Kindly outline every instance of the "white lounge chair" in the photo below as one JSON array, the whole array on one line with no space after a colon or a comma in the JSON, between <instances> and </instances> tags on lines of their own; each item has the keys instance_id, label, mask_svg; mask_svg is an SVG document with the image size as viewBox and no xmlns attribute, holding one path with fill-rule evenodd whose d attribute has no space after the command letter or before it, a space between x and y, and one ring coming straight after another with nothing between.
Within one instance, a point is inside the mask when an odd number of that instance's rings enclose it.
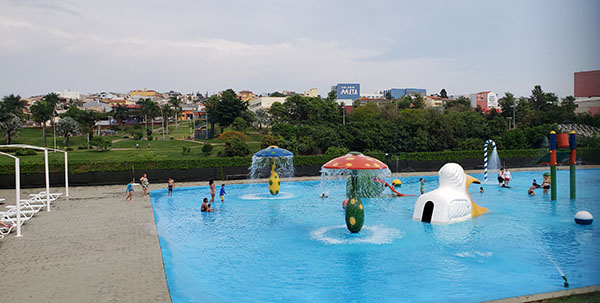
<instances>
[{"instance_id":1,"label":"white lounge chair","mask_svg":"<svg viewBox=\"0 0 600 303\"><path fill-rule=\"evenodd\" d=\"M59 198L63 193L50 193L49 195L51 200L52 199L55 200ZM30 194L30 196L33 195L38 195L43 198L46 198L46 193L47 192L43 191L37 194Z\"/></svg>"},{"instance_id":2,"label":"white lounge chair","mask_svg":"<svg viewBox=\"0 0 600 303\"><path fill-rule=\"evenodd\" d=\"M38 202L37 204L35 200L21 200L21 212L26 212L35 214L41 210L42 208L46 207L46 204ZM7 205L6 208L8 209L12 209L16 210L16 205Z\"/></svg>"}]
</instances>

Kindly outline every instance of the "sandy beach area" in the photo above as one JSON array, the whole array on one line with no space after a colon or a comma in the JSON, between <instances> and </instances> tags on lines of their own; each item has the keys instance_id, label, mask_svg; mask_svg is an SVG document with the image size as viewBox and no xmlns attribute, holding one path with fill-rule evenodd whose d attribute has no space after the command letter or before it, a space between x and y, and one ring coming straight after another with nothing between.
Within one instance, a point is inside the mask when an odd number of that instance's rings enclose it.
<instances>
[{"instance_id":1,"label":"sandy beach area","mask_svg":"<svg viewBox=\"0 0 600 303\"><path fill-rule=\"evenodd\" d=\"M55 202L51 212L41 211L21 228L23 237L15 237L15 231L0 241L0 268L3 275L0 296L2 302L170 302L170 300L154 218L149 197L141 198L141 188L136 185L133 202L125 201L125 184L118 186L70 187L70 196L61 198ZM393 173L395 177L434 175L438 172ZM0 196L14 202L14 189L2 189ZM207 186L207 182L191 182L187 183L176 183L176 187L189 186ZM21 194L22 198L45 189L24 189ZM524 170L549 171L547 167L512 169L513 172ZM166 184L153 184L150 176L150 190L166 188ZM318 180L320 177L299 177L292 180ZM224 181L228 184L245 183L249 180ZM51 188L51 192L65 192L63 188ZM600 166L581 166L577 168L600 168ZM482 173L481 169L467 173ZM569 170L564 165L560 170Z\"/></svg>"}]
</instances>

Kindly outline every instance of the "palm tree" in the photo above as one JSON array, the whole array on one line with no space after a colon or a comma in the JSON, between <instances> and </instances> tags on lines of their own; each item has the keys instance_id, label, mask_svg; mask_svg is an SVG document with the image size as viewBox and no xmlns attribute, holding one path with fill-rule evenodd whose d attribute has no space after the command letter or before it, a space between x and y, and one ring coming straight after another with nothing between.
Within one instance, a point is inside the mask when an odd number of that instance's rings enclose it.
<instances>
[{"instance_id":1,"label":"palm tree","mask_svg":"<svg viewBox=\"0 0 600 303\"><path fill-rule=\"evenodd\" d=\"M168 135L168 119L171 114L173 111L173 109L168 105L170 104L165 104L160 108L161 112L163 127L163 141L164 139L164 134Z\"/></svg>"},{"instance_id":2,"label":"palm tree","mask_svg":"<svg viewBox=\"0 0 600 303\"><path fill-rule=\"evenodd\" d=\"M20 96L19 95L15 96L14 94L9 94L11 95L5 96L3 97L2 101L2 105L1 107L3 111L4 112L8 114L13 114L15 115L22 120L24 117L24 112L23 112L26 107L26 101L22 100Z\"/></svg>"},{"instance_id":3,"label":"palm tree","mask_svg":"<svg viewBox=\"0 0 600 303\"><path fill-rule=\"evenodd\" d=\"M144 98L146 99L141 99L136 102L137 105L140 105L140 108L141 112L144 116L145 123L146 129L147 131L147 123L148 119L151 119L151 123L152 123L151 129L153 129L153 118L157 116L160 109L158 105L153 101L149 98Z\"/></svg>"},{"instance_id":4,"label":"palm tree","mask_svg":"<svg viewBox=\"0 0 600 303\"><path fill-rule=\"evenodd\" d=\"M120 126L122 123L122 121L128 117L128 111L127 107L120 104L118 104L113 110L114 112L113 117L118 123Z\"/></svg>"},{"instance_id":5,"label":"palm tree","mask_svg":"<svg viewBox=\"0 0 600 303\"><path fill-rule=\"evenodd\" d=\"M172 96L169 100L169 104L174 111L175 116L176 128L176 132L178 129L178 115L181 109L181 100L176 97L177 96ZM167 126L168 128L168 124L167 122Z\"/></svg>"}]
</instances>

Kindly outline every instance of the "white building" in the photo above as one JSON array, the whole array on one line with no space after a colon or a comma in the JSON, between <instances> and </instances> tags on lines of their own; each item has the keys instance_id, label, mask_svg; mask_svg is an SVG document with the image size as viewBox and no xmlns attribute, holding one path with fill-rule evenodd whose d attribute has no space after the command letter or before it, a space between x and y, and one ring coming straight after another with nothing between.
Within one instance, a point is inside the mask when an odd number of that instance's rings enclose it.
<instances>
[{"instance_id":1,"label":"white building","mask_svg":"<svg viewBox=\"0 0 600 303\"><path fill-rule=\"evenodd\" d=\"M309 90L304 92L303 96L308 97L317 97L318 95L318 89L316 88L312 88Z\"/></svg>"},{"instance_id":2,"label":"white building","mask_svg":"<svg viewBox=\"0 0 600 303\"><path fill-rule=\"evenodd\" d=\"M71 91L67 89L64 89L66 90L54 92L57 94L61 97L67 99L67 100L72 99L81 99L82 94L80 93L82 92L72 91Z\"/></svg>"},{"instance_id":3,"label":"white building","mask_svg":"<svg viewBox=\"0 0 600 303\"><path fill-rule=\"evenodd\" d=\"M272 105L274 102L284 103L286 99L286 97L259 97L250 101L249 104L248 109L253 112L255 112L259 109L268 110Z\"/></svg>"},{"instance_id":4,"label":"white building","mask_svg":"<svg viewBox=\"0 0 600 303\"><path fill-rule=\"evenodd\" d=\"M362 98L377 99L381 99L385 98L383 94L381 93L367 93L365 94L361 93L360 96Z\"/></svg>"}]
</instances>

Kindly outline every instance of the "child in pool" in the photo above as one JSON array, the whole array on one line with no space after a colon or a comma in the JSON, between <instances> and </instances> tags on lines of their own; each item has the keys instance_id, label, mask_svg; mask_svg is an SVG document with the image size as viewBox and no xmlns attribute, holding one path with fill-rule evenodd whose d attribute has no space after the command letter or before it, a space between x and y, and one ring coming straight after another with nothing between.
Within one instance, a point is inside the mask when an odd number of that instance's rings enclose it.
<instances>
[{"instance_id":1,"label":"child in pool","mask_svg":"<svg viewBox=\"0 0 600 303\"><path fill-rule=\"evenodd\" d=\"M224 203L224 197L226 193L225 188L225 184L222 184L220 191L220 194L221 202Z\"/></svg>"}]
</instances>

